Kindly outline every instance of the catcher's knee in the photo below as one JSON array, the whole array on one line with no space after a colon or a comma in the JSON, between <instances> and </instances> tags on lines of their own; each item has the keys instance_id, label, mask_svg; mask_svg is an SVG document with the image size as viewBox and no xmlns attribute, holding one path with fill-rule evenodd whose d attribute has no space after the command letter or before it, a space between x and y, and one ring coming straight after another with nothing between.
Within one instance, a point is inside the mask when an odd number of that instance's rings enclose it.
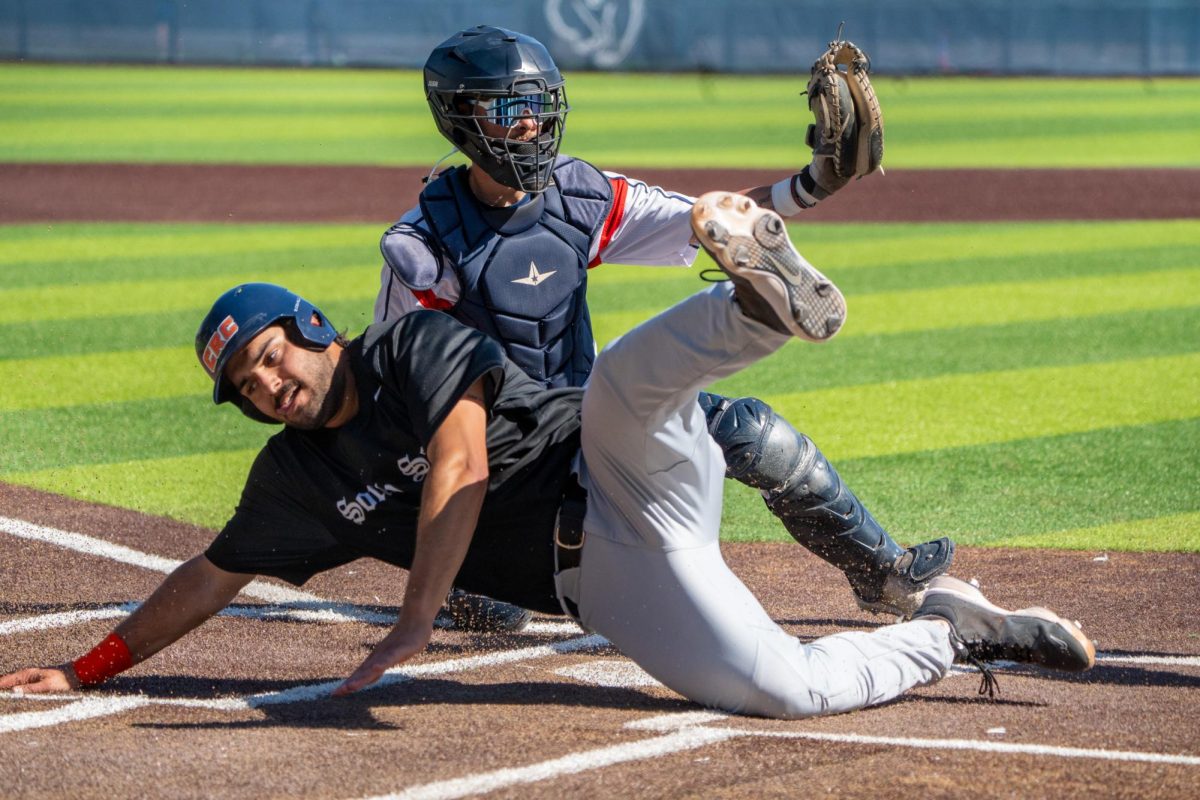
<instances>
[{"instance_id":1,"label":"catcher's knee","mask_svg":"<svg viewBox=\"0 0 1200 800\"><path fill-rule=\"evenodd\" d=\"M751 397L731 399L703 392L699 402L706 415L709 432L725 456L727 476L770 494L786 483L804 457L811 443L761 399Z\"/></svg>"}]
</instances>

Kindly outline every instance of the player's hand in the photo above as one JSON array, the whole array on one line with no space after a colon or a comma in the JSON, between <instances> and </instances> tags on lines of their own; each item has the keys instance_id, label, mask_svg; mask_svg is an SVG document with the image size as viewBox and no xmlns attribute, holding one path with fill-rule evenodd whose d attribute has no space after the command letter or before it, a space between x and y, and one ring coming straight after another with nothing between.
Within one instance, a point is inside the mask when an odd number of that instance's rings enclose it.
<instances>
[{"instance_id":1,"label":"player's hand","mask_svg":"<svg viewBox=\"0 0 1200 800\"><path fill-rule=\"evenodd\" d=\"M433 630L432 623L403 628L395 628L376 646L372 652L353 673L339 686L333 691L333 696L344 696L359 690L376 682L390 668L405 661L424 650L431 638Z\"/></svg>"},{"instance_id":2,"label":"player's hand","mask_svg":"<svg viewBox=\"0 0 1200 800\"><path fill-rule=\"evenodd\" d=\"M54 668L27 668L0 677L0 690L9 690L19 693L35 694L71 691L80 687L71 669L64 667Z\"/></svg>"}]
</instances>

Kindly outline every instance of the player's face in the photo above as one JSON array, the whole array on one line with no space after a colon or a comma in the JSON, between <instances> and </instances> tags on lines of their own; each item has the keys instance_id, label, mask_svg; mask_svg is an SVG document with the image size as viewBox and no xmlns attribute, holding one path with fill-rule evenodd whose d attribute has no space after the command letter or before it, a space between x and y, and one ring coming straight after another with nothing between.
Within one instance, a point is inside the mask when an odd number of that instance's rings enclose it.
<instances>
[{"instance_id":1,"label":"player's face","mask_svg":"<svg viewBox=\"0 0 1200 800\"><path fill-rule=\"evenodd\" d=\"M537 95L533 101L521 102L524 98L490 98L485 100L467 99L475 116L479 118L478 124L482 133L489 138L508 139L516 141L531 141L537 138L539 131L539 122L532 116L542 108L541 95Z\"/></svg>"},{"instance_id":2,"label":"player's face","mask_svg":"<svg viewBox=\"0 0 1200 800\"><path fill-rule=\"evenodd\" d=\"M260 412L289 426L309 430L324 427L338 410L344 394L345 379L338 367L336 353L341 349L333 346L322 352L309 350L293 343L281 325L271 325L253 338L231 359L225 371L225 376L244 398L249 399Z\"/></svg>"}]
</instances>

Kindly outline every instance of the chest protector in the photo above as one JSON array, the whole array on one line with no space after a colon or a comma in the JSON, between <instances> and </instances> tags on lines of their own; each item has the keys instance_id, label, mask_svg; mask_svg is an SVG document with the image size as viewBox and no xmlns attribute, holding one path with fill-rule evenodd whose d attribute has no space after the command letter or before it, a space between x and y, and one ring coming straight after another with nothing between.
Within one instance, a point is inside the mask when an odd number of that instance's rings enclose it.
<instances>
[{"instance_id":1,"label":"chest protector","mask_svg":"<svg viewBox=\"0 0 1200 800\"><path fill-rule=\"evenodd\" d=\"M586 298L587 266L590 245L599 234L613 202L610 182L597 168L576 159L560 158L548 189L515 209L491 209L477 202L468 184L466 167L448 170L420 194L421 212L447 262L455 271L462 291L457 306L449 312L459 320L492 336L503 344L507 355L524 371L547 387L581 386L591 371L595 350Z\"/></svg>"}]
</instances>

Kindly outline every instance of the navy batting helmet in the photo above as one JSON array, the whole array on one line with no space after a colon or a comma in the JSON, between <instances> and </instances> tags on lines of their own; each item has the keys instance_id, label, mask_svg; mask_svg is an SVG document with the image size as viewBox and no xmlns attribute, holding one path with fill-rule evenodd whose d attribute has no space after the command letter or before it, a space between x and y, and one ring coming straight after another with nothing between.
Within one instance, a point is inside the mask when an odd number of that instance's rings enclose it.
<instances>
[{"instance_id":1,"label":"navy batting helmet","mask_svg":"<svg viewBox=\"0 0 1200 800\"><path fill-rule=\"evenodd\" d=\"M252 412L254 407L242 403L236 389L222 374L230 359L252 339L269 326L282 321L293 341L306 348L323 351L335 340L337 333L322 312L303 298L280 286L263 283L248 283L232 288L219 297L201 324L196 336L195 345L197 356L209 376L214 381L213 400L216 404L235 400L249 416L264 421L272 421ZM319 324L312 321L315 314Z\"/></svg>"},{"instance_id":2,"label":"navy batting helmet","mask_svg":"<svg viewBox=\"0 0 1200 800\"><path fill-rule=\"evenodd\" d=\"M545 46L530 36L491 26L479 26L459 32L435 48L424 66L425 94L440 132L492 178L503 185L530 193L540 193L547 188L561 142L568 110L563 78ZM533 118L539 125L537 139L523 142L484 134L479 121L489 121L506 128L523 118Z\"/></svg>"}]
</instances>

